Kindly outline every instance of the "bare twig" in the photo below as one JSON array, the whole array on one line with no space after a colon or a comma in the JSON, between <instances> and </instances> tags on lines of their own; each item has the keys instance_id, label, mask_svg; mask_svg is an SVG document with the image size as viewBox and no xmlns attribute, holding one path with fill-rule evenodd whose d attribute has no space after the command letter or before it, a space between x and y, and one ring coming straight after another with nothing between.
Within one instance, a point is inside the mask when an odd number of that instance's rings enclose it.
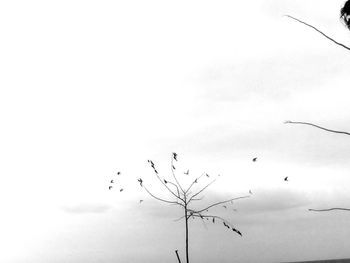
<instances>
[{"instance_id":1,"label":"bare twig","mask_svg":"<svg viewBox=\"0 0 350 263\"><path fill-rule=\"evenodd\" d=\"M185 193L185 192L181 186L178 180L177 179L177 178L174 171L173 156L172 154L171 161L171 171L174 178L177 184L181 190L184 195Z\"/></svg>"},{"instance_id":2,"label":"bare twig","mask_svg":"<svg viewBox=\"0 0 350 263\"><path fill-rule=\"evenodd\" d=\"M208 187L216 181L216 179L215 179L212 181L204 187L199 191L191 196L188 202L189 204L193 199L193 198L200 194L202 192Z\"/></svg>"},{"instance_id":3,"label":"bare twig","mask_svg":"<svg viewBox=\"0 0 350 263\"><path fill-rule=\"evenodd\" d=\"M198 210L193 210L194 213L200 213L211 208L221 204L227 203L232 201L240 199L248 198L251 196L244 196L240 197L234 198L231 199L219 202L213 204L208 206L208 207Z\"/></svg>"},{"instance_id":4,"label":"bare twig","mask_svg":"<svg viewBox=\"0 0 350 263\"><path fill-rule=\"evenodd\" d=\"M350 211L350 209L348 208L331 208L327 209L308 209L309 211L320 212L328 211L339 210L346 211Z\"/></svg>"},{"instance_id":5,"label":"bare twig","mask_svg":"<svg viewBox=\"0 0 350 263\"><path fill-rule=\"evenodd\" d=\"M176 201L171 201L160 198L151 193L143 184L143 187L149 195L157 200L167 203L180 205L180 206L184 207L184 205Z\"/></svg>"},{"instance_id":6,"label":"bare twig","mask_svg":"<svg viewBox=\"0 0 350 263\"><path fill-rule=\"evenodd\" d=\"M156 176L162 184L164 186L165 186L168 191L174 196L184 202L184 199L180 197L179 193L177 196L171 189L170 189L160 177L156 171L155 174ZM173 185L175 185L177 187L174 183ZM178 188L177 189L178 191Z\"/></svg>"},{"instance_id":7,"label":"bare twig","mask_svg":"<svg viewBox=\"0 0 350 263\"><path fill-rule=\"evenodd\" d=\"M176 187L178 197L180 197L180 194L179 189L177 185L170 181L167 181L168 183ZM180 200L185 201L183 199Z\"/></svg>"},{"instance_id":8,"label":"bare twig","mask_svg":"<svg viewBox=\"0 0 350 263\"><path fill-rule=\"evenodd\" d=\"M200 197L202 198L193 198L192 201L199 201L203 200L204 196Z\"/></svg>"},{"instance_id":9,"label":"bare twig","mask_svg":"<svg viewBox=\"0 0 350 263\"><path fill-rule=\"evenodd\" d=\"M325 131L333 133L348 135L350 135L350 133L348 132L333 130L316 125L312 123L304 122L299 122L289 121L284 122L287 124L299 124L312 126ZM333 211L335 210L350 211L350 209L348 208L330 208L328 209L309 209L309 211L320 212Z\"/></svg>"},{"instance_id":10,"label":"bare twig","mask_svg":"<svg viewBox=\"0 0 350 263\"><path fill-rule=\"evenodd\" d=\"M312 126L329 132L341 134L350 135L350 133L348 132L333 130L319 126L311 123L305 122L298 122L290 121L286 121L285 124L300 124Z\"/></svg>"},{"instance_id":11,"label":"bare twig","mask_svg":"<svg viewBox=\"0 0 350 263\"><path fill-rule=\"evenodd\" d=\"M337 45L338 45L348 50L350 50L350 47L347 46L335 40L324 33L315 27L309 24L294 17L289 15L284 15L287 17L292 19L309 27L313 29L322 35L326 38L331 41Z\"/></svg>"},{"instance_id":12,"label":"bare twig","mask_svg":"<svg viewBox=\"0 0 350 263\"><path fill-rule=\"evenodd\" d=\"M180 258L178 254L178 250L175 250L176 255L179 263L181 263L181 262Z\"/></svg>"},{"instance_id":13,"label":"bare twig","mask_svg":"<svg viewBox=\"0 0 350 263\"><path fill-rule=\"evenodd\" d=\"M197 177L191 184L185 192L185 193L189 193L188 192L195 183L198 183L198 181L201 177L205 175L207 173L202 173L201 176Z\"/></svg>"}]
</instances>

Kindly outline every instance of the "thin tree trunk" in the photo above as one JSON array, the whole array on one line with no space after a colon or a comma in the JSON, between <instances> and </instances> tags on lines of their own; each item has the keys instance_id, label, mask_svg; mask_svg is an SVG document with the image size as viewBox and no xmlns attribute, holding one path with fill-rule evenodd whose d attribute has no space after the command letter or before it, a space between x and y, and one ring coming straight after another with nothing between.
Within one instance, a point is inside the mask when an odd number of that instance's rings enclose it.
<instances>
[{"instance_id":1,"label":"thin tree trunk","mask_svg":"<svg viewBox=\"0 0 350 263\"><path fill-rule=\"evenodd\" d=\"M189 263L188 245L188 223L187 210L187 206L185 206L185 221L186 237L186 263Z\"/></svg>"}]
</instances>

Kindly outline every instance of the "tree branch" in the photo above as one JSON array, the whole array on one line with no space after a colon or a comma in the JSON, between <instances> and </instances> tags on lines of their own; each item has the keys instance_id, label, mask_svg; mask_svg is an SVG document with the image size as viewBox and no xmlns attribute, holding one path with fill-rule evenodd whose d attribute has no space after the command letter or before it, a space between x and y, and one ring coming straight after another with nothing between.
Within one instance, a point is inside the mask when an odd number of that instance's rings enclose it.
<instances>
[{"instance_id":1,"label":"tree branch","mask_svg":"<svg viewBox=\"0 0 350 263\"><path fill-rule=\"evenodd\" d=\"M286 121L285 124L300 124L312 126L329 132L341 134L350 135L350 133L348 132L333 130L319 126L311 123L305 122L298 122L290 121Z\"/></svg>"},{"instance_id":2,"label":"tree branch","mask_svg":"<svg viewBox=\"0 0 350 263\"><path fill-rule=\"evenodd\" d=\"M335 210L350 211L350 209L346 208L330 208L328 209L307 209L310 211L319 212L330 211Z\"/></svg>"},{"instance_id":3,"label":"tree branch","mask_svg":"<svg viewBox=\"0 0 350 263\"><path fill-rule=\"evenodd\" d=\"M292 19L309 27L313 29L322 35L326 38L331 41L337 45L338 45L348 50L350 50L350 47L347 46L335 40L324 33L315 27L307 23L300 20L289 15L284 15L287 17Z\"/></svg>"},{"instance_id":4,"label":"tree branch","mask_svg":"<svg viewBox=\"0 0 350 263\"><path fill-rule=\"evenodd\" d=\"M159 180L166 188L169 192L177 198L184 202L185 203L184 199L181 198L179 194L177 195L170 189L160 177L156 171L154 167L154 165L152 162L152 167L154 170L156 176ZM175 183L174 185L176 186Z\"/></svg>"},{"instance_id":5,"label":"tree branch","mask_svg":"<svg viewBox=\"0 0 350 263\"><path fill-rule=\"evenodd\" d=\"M185 192L185 193L189 193L188 192L195 183L197 183L200 178L206 174L204 173L202 173L201 176L197 177L191 184Z\"/></svg>"},{"instance_id":6,"label":"tree branch","mask_svg":"<svg viewBox=\"0 0 350 263\"><path fill-rule=\"evenodd\" d=\"M184 207L184 205L176 201L171 201L160 198L154 195L143 185L143 187L149 195L157 200L167 203L180 205L180 206Z\"/></svg>"},{"instance_id":7,"label":"tree branch","mask_svg":"<svg viewBox=\"0 0 350 263\"><path fill-rule=\"evenodd\" d=\"M179 189L177 185L170 181L167 181L168 183L176 187L178 197L180 197L180 194ZM185 201L183 199L180 200Z\"/></svg>"},{"instance_id":8,"label":"tree branch","mask_svg":"<svg viewBox=\"0 0 350 263\"><path fill-rule=\"evenodd\" d=\"M200 194L202 192L213 183L217 180L215 179L212 181L204 187L199 191L191 196L188 202L188 203L192 202L190 201L193 200L193 198Z\"/></svg>"},{"instance_id":9,"label":"tree branch","mask_svg":"<svg viewBox=\"0 0 350 263\"><path fill-rule=\"evenodd\" d=\"M181 263L180 256L179 258L178 250L175 250L176 255L179 263Z\"/></svg>"},{"instance_id":10,"label":"tree branch","mask_svg":"<svg viewBox=\"0 0 350 263\"><path fill-rule=\"evenodd\" d=\"M198 214L200 215L191 215L195 217L200 217L201 219L208 218L213 218L213 223L214 221L214 219L218 219L222 221L223 222L225 227L230 228L230 226L232 230L242 236L242 233L238 230L228 221L218 216L212 215L204 215Z\"/></svg>"},{"instance_id":11,"label":"tree branch","mask_svg":"<svg viewBox=\"0 0 350 263\"><path fill-rule=\"evenodd\" d=\"M248 198L251 196L243 196L241 197L233 198L231 199L219 202L213 204L208 206L208 207L198 210L190 210L193 211L195 213L200 213L211 208L221 204L227 203L232 201L240 199Z\"/></svg>"},{"instance_id":12,"label":"tree branch","mask_svg":"<svg viewBox=\"0 0 350 263\"><path fill-rule=\"evenodd\" d=\"M177 184L183 193L185 194L185 193L179 182L176 177L174 170L173 159L173 154L171 157L171 168L172 174Z\"/></svg>"}]
</instances>

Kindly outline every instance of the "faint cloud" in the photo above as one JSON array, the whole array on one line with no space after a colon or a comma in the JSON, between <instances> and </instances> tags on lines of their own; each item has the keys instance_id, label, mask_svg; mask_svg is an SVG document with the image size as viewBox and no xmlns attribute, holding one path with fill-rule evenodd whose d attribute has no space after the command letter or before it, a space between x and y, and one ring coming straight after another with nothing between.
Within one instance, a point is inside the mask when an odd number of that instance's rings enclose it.
<instances>
[{"instance_id":1,"label":"faint cloud","mask_svg":"<svg viewBox=\"0 0 350 263\"><path fill-rule=\"evenodd\" d=\"M341 135L328 133L315 128L292 125L268 121L269 125L253 127L253 125L245 127L238 124L234 127L227 125L212 125L200 130L195 133L183 137L180 143L191 149L201 153L202 154L219 155L225 158L242 158L242 156L251 156L258 153L260 157L266 160L290 163L301 163L313 166L333 166L348 167L350 155L349 149L350 145L350 137ZM327 127L340 127L340 125L336 126L332 124L321 124ZM342 130L350 130L348 127Z\"/></svg>"},{"instance_id":2,"label":"faint cloud","mask_svg":"<svg viewBox=\"0 0 350 263\"><path fill-rule=\"evenodd\" d=\"M100 204L77 204L79 205L66 206L62 207L62 210L67 213L77 214L96 213L103 213L111 209L111 206Z\"/></svg>"},{"instance_id":3,"label":"faint cloud","mask_svg":"<svg viewBox=\"0 0 350 263\"><path fill-rule=\"evenodd\" d=\"M249 59L229 65L225 65L208 68L200 73L195 79L201 83L200 93L202 97L222 101L235 101L257 96L274 100L284 100L294 94L296 90L302 92L314 89L318 89L329 80L335 78L344 72L348 63L348 58L344 56L338 56L334 53L334 59L330 59L330 54L312 52L314 53L300 53L292 55L281 54L261 59Z\"/></svg>"},{"instance_id":4,"label":"faint cloud","mask_svg":"<svg viewBox=\"0 0 350 263\"><path fill-rule=\"evenodd\" d=\"M251 213L260 213L279 212L306 206L311 202L307 195L303 193L285 189L261 189L254 191L257 193L251 198L250 202L247 202L242 209L244 212Z\"/></svg>"}]
</instances>

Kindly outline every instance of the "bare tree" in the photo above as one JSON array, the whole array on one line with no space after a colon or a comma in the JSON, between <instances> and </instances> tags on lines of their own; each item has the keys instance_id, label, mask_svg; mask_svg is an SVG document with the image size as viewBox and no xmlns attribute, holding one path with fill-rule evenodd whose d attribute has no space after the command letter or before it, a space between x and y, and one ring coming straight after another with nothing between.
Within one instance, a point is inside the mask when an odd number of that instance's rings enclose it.
<instances>
[{"instance_id":1,"label":"bare tree","mask_svg":"<svg viewBox=\"0 0 350 263\"><path fill-rule=\"evenodd\" d=\"M171 158L171 165L170 165L172 180L161 178L158 171L155 166L154 162L151 160L147 160L153 170L155 175L161 184L167 191L171 198L162 198L157 196L149 190L146 186L142 178L138 179L140 186L153 198L164 203L175 205L183 209L183 215L174 221L184 220L185 228L185 245L186 263L190 263L189 256L189 218L212 221L213 224L218 221L222 222L224 227L242 236L242 233L238 230L227 220L215 214L210 213L211 209L220 205L231 203L234 201L250 197L250 195L242 196L233 198L229 198L225 200L205 205L201 208L197 209L192 207L193 202L202 200L204 191L216 181L216 178L207 183L196 191L192 192L198 183L205 178L208 179L210 177L206 172L197 177L186 187L185 187L180 183L176 174L176 169L175 164L178 160L178 156L176 153L172 153ZM187 175L189 174L189 170L183 174ZM176 249L176 254L180 263L177 251Z\"/></svg>"}]
</instances>

